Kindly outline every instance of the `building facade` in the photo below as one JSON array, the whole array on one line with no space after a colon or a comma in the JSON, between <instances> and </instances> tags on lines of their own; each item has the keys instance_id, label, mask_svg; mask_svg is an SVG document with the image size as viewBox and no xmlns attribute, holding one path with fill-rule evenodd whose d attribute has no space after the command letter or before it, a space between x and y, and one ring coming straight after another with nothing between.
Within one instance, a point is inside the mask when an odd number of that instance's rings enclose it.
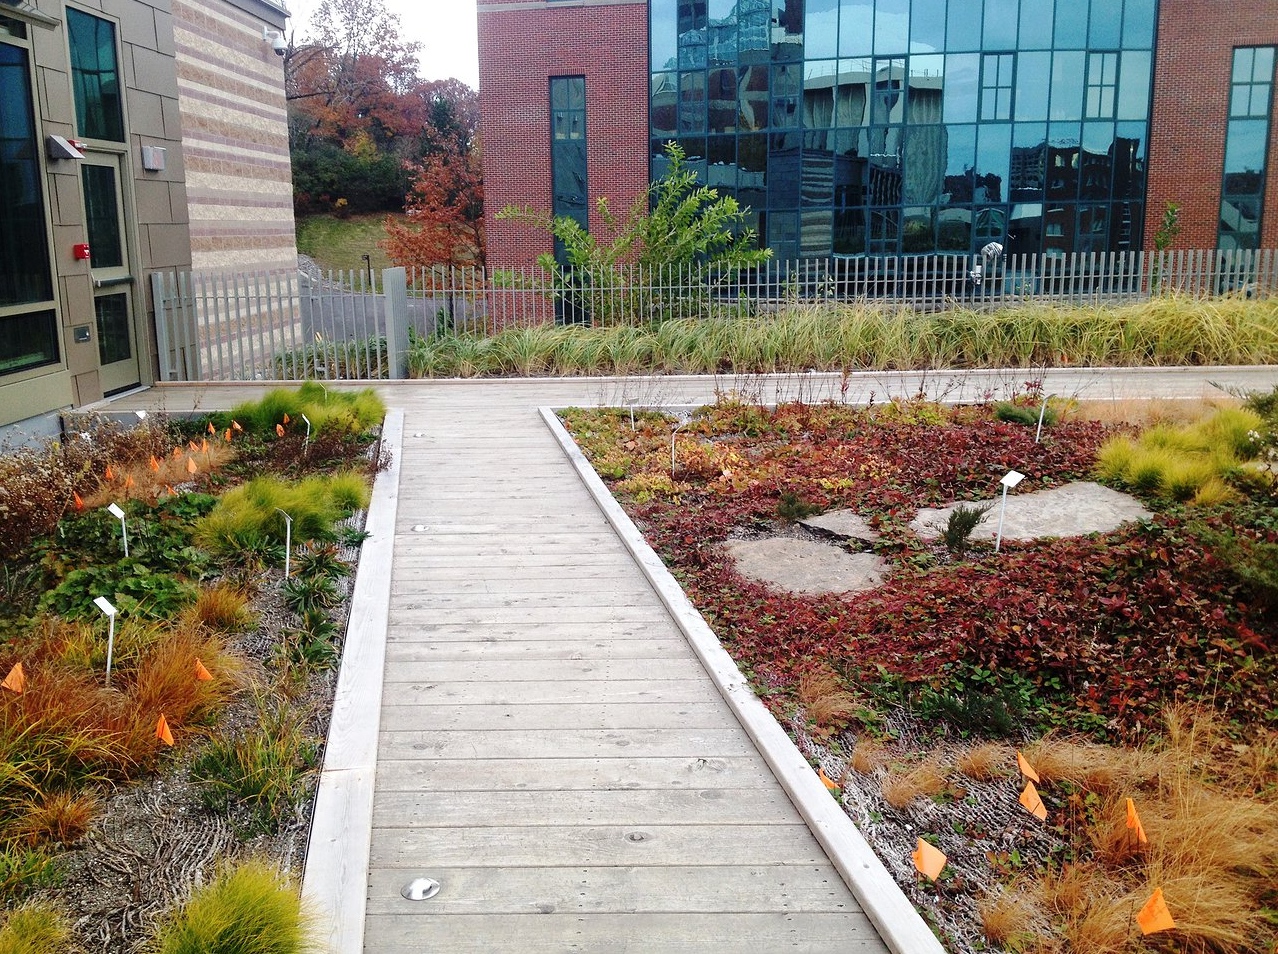
<instances>
[{"instance_id":1,"label":"building facade","mask_svg":"<svg viewBox=\"0 0 1278 954\"><path fill-rule=\"evenodd\" d=\"M567 0L500 2L480 3L480 81L489 215L512 203L584 218L600 195L622 206L663 169L665 143L677 140L706 183L739 197L764 241L780 259L973 251L994 240L1013 253L1122 252L1150 247L1167 203L1181 206L1182 247L1252 248L1278 245L1278 205L1273 88L1278 25L1271 0L900 0L652 0L644 4ZM547 249L545 240L489 222L489 261L516 265ZM583 152L586 176L564 176ZM632 68L638 51L648 72L641 80Z\"/></svg>"},{"instance_id":2,"label":"building facade","mask_svg":"<svg viewBox=\"0 0 1278 954\"><path fill-rule=\"evenodd\" d=\"M156 379L155 327L146 277L151 271L205 265L238 268L295 260L286 170L281 204L279 174L269 166L282 147L287 171L282 65L262 31L285 28L285 7L265 0L82 0L0 0L0 364L0 426L28 420L37 431L56 427L56 413ZM239 151L242 163L260 163L269 171L253 173L229 158ZM245 102L254 96L271 103L254 115ZM268 203L228 198L267 192ZM278 233L286 212L287 241ZM225 155L217 156L209 144L220 143Z\"/></svg>"}]
</instances>

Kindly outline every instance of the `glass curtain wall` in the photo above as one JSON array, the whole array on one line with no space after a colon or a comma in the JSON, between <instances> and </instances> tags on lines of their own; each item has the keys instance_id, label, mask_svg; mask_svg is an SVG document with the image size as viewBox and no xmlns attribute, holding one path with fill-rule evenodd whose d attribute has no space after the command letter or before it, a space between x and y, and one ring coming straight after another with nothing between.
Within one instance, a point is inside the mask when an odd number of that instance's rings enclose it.
<instances>
[{"instance_id":1,"label":"glass curtain wall","mask_svg":"<svg viewBox=\"0 0 1278 954\"><path fill-rule=\"evenodd\" d=\"M1002 242L1010 253L1108 252L1141 247L1156 0L650 0L652 176L662 173L661 151L668 140L678 140L705 181L749 205L763 239L779 258L973 251L990 241Z\"/></svg>"},{"instance_id":2,"label":"glass curtain wall","mask_svg":"<svg viewBox=\"0 0 1278 954\"><path fill-rule=\"evenodd\" d=\"M1275 47L1246 47L1235 49L1233 54L1230 105L1226 137L1221 206L1218 235L1218 247L1225 250L1239 249L1254 250L1259 248L1273 89L1275 73Z\"/></svg>"}]
</instances>

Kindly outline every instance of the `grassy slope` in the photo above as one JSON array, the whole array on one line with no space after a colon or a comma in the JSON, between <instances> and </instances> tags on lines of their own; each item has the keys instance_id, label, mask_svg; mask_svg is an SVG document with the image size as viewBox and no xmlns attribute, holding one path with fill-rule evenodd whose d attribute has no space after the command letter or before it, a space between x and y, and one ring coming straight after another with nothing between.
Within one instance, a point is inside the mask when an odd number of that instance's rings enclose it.
<instances>
[{"instance_id":1,"label":"grassy slope","mask_svg":"<svg viewBox=\"0 0 1278 954\"><path fill-rule=\"evenodd\" d=\"M297 219L297 243L299 252L311 257L324 269L362 269L366 267L363 256L369 254L374 271L393 265L379 243L385 236L383 226L385 214L353 215L346 220L327 215L311 216ZM394 214L395 219L404 219L403 214Z\"/></svg>"}]
</instances>

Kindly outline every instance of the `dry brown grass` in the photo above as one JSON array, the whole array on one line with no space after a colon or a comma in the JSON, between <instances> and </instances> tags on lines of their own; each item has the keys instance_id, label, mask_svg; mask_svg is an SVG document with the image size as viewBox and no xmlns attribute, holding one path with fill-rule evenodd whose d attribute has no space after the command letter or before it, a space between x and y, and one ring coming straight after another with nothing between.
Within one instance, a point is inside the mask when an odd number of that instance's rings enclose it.
<instances>
[{"instance_id":1,"label":"dry brown grass","mask_svg":"<svg viewBox=\"0 0 1278 954\"><path fill-rule=\"evenodd\" d=\"M844 723L855 710L855 698L843 689L840 678L830 668L820 668L803 672L800 676L797 688L797 695L808 719L819 728Z\"/></svg>"},{"instance_id":2,"label":"dry brown grass","mask_svg":"<svg viewBox=\"0 0 1278 954\"><path fill-rule=\"evenodd\" d=\"M1067 419L1097 421L1108 424L1132 424L1144 429L1159 425L1179 426L1196 422L1209 416L1220 408L1241 406L1241 401L1228 395L1190 399L1116 398L1108 401L1098 400L1071 402L1062 416Z\"/></svg>"},{"instance_id":3,"label":"dry brown grass","mask_svg":"<svg viewBox=\"0 0 1278 954\"><path fill-rule=\"evenodd\" d=\"M171 493L173 488L192 479L196 474L216 471L234 459L236 455L234 447L219 437L197 440L190 444L172 448L169 452L111 464L109 479L105 466L97 475L97 487L83 498L84 507L94 508L127 499L153 501L163 494Z\"/></svg>"},{"instance_id":4,"label":"dry brown grass","mask_svg":"<svg viewBox=\"0 0 1278 954\"><path fill-rule=\"evenodd\" d=\"M201 589L194 603L185 610L178 626L185 627L207 628L215 632L229 634L247 631L255 623L255 617L250 607L250 596L240 587L227 583L219 583Z\"/></svg>"},{"instance_id":5,"label":"dry brown grass","mask_svg":"<svg viewBox=\"0 0 1278 954\"><path fill-rule=\"evenodd\" d=\"M898 810L902 810L918 797L933 797L946 789L947 781L942 764L934 759L928 759L905 771L891 770L881 783L881 788L884 799L892 807Z\"/></svg>"},{"instance_id":6,"label":"dry brown grass","mask_svg":"<svg viewBox=\"0 0 1278 954\"><path fill-rule=\"evenodd\" d=\"M1015 752L1011 747L987 742L962 751L956 758L956 768L965 775L978 781L990 782L1009 777L1015 774Z\"/></svg>"},{"instance_id":7,"label":"dry brown grass","mask_svg":"<svg viewBox=\"0 0 1278 954\"><path fill-rule=\"evenodd\" d=\"M1048 734L1025 748L1024 755L1039 774L1044 784L1066 783L1088 791L1102 794L1118 789L1139 785L1157 776L1162 759L1154 752L1121 749Z\"/></svg>"},{"instance_id":8,"label":"dry brown grass","mask_svg":"<svg viewBox=\"0 0 1278 954\"><path fill-rule=\"evenodd\" d=\"M1033 939L1041 934L1041 915L1034 899L1017 892L1001 890L981 898L977 903L977 911L984 937L992 944L1007 951L1023 951Z\"/></svg>"},{"instance_id":9,"label":"dry brown grass","mask_svg":"<svg viewBox=\"0 0 1278 954\"><path fill-rule=\"evenodd\" d=\"M22 808L21 813L7 832L10 836L32 847L49 844L71 845L79 841L87 832L99 809L99 800L87 791L75 792L63 792L41 795L28 801Z\"/></svg>"},{"instance_id":10,"label":"dry brown grass","mask_svg":"<svg viewBox=\"0 0 1278 954\"><path fill-rule=\"evenodd\" d=\"M856 743L850 758L850 768L858 774L867 775L874 773L884 763L884 752L881 744L868 739L861 739Z\"/></svg>"}]
</instances>

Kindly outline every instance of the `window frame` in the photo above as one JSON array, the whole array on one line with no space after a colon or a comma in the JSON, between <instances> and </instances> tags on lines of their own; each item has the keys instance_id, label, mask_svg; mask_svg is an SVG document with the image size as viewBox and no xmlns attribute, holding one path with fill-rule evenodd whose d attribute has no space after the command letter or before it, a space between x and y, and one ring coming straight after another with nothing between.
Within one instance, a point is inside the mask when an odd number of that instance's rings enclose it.
<instances>
[{"instance_id":1,"label":"window frame","mask_svg":"<svg viewBox=\"0 0 1278 954\"><path fill-rule=\"evenodd\" d=\"M1083 109L1083 120L1116 120L1120 86L1121 52L1116 50L1089 50L1085 67ZM1109 66L1112 66L1112 75L1106 75ZM1105 108L1105 96L1108 96L1108 108ZM1099 76L1095 75L1099 63Z\"/></svg>"},{"instance_id":2,"label":"window frame","mask_svg":"<svg viewBox=\"0 0 1278 954\"><path fill-rule=\"evenodd\" d=\"M1015 51L1001 50L997 51L982 51L980 74L978 86L978 119L982 122L1011 122L1015 114L1014 101L1017 58ZM987 109L987 98L988 94L993 94L993 110ZM990 82L990 68L993 64L993 82ZM1003 76L1005 61L1007 66L1007 77Z\"/></svg>"},{"instance_id":3,"label":"window frame","mask_svg":"<svg viewBox=\"0 0 1278 954\"><path fill-rule=\"evenodd\" d=\"M126 106L126 96L121 35L121 25L118 20L103 14L102 10L86 10L71 4L66 4L66 47L70 69L69 74L77 134L81 138L97 144L106 149L123 151L127 149L129 127ZM116 81L118 85L118 115L120 139L96 137L84 131L84 117L80 113L78 92L80 88L76 59L73 53L70 18L73 13L108 25L111 29L115 61Z\"/></svg>"},{"instance_id":4,"label":"window frame","mask_svg":"<svg viewBox=\"0 0 1278 954\"><path fill-rule=\"evenodd\" d=\"M44 240L44 253L48 268L49 298L9 305L0 304L0 322L6 323L26 317L37 319L46 313L50 315L48 330L53 344L53 355L46 360L9 370L0 369L0 385L8 385L40 377L66 369L67 360L57 268L54 256L54 238L49 203L49 187L45 163L35 158L36 181L39 188ZM7 33L0 34L0 45L23 50L28 81L28 106L31 116L34 153L36 157L42 156L44 136L40 111L37 107L39 96L32 38L29 30L24 38Z\"/></svg>"},{"instance_id":5,"label":"window frame","mask_svg":"<svg viewBox=\"0 0 1278 954\"><path fill-rule=\"evenodd\" d=\"M1249 248L1254 251L1262 246L1264 231L1264 199L1268 185L1268 167L1271 159L1270 141L1273 132L1274 92L1278 84L1278 44L1270 45L1246 45L1234 47L1231 54L1229 99L1227 105L1225 121L1224 153L1222 157L1216 247L1222 250L1226 231L1224 226L1227 206L1237 208L1236 200L1254 199L1256 211L1254 242ZM1230 128L1236 124L1263 126L1262 148L1257 189L1253 192L1231 192L1228 187L1231 174L1228 167ZM1271 68L1268 78L1268 111L1258 116L1250 107L1257 87L1266 85L1266 80L1255 80L1254 54L1258 50L1270 50ZM1245 51L1252 53L1252 80L1238 84L1234 79L1239 54ZM1235 115L1235 93L1241 87L1248 87L1248 113ZM1235 246L1235 250L1242 250L1242 246Z\"/></svg>"}]
</instances>

